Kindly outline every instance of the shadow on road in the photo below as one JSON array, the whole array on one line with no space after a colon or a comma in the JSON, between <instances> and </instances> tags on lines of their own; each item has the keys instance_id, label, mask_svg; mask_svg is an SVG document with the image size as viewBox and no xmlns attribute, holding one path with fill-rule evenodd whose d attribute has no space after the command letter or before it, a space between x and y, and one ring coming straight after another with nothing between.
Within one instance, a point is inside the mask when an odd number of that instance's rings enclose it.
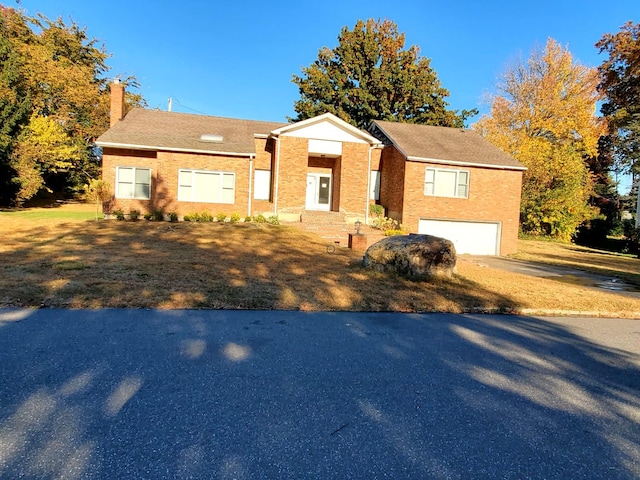
<instances>
[{"instance_id":1,"label":"shadow on road","mask_svg":"<svg viewBox=\"0 0 640 480\"><path fill-rule=\"evenodd\" d=\"M562 321L520 317L403 314L120 310L0 310L0 478L59 478L519 478L639 478L640 467L640 322L603 320ZM621 340L598 333L604 326Z\"/></svg>"}]
</instances>

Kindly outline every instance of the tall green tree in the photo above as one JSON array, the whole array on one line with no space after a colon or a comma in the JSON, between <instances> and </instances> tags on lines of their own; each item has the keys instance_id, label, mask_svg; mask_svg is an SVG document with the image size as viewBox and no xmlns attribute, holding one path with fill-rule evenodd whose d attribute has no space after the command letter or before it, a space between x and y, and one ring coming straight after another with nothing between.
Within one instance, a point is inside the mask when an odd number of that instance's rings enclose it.
<instances>
[{"instance_id":1,"label":"tall green tree","mask_svg":"<svg viewBox=\"0 0 640 480\"><path fill-rule=\"evenodd\" d=\"M7 203L15 197L17 186L11 181L15 176L15 172L10 164L10 158L14 141L23 126L28 122L32 109L32 99L26 80L22 74L24 70L24 60L17 47L21 43L28 40L31 33L24 23L18 21L18 16L13 10L0 6L0 203Z\"/></svg>"},{"instance_id":2,"label":"tall green tree","mask_svg":"<svg viewBox=\"0 0 640 480\"><path fill-rule=\"evenodd\" d=\"M598 71L574 61L569 51L550 38L543 51L535 50L526 62L520 62L505 72L498 87L500 93L493 100L490 114L480 119L473 127L491 142L523 163L528 168L524 174L521 210L521 228L528 233L568 239L580 224L594 214L588 202L593 192L593 175L588 166L589 161L598 155L599 140L606 130L605 124L596 115L596 106L601 97L597 91Z\"/></svg>"},{"instance_id":3,"label":"tall green tree","mask_svg":"<svg viewBox=\"0 0 640 480\"><path fill-rule=\"evenodd\" d=\"M601 76L599 88L606 98L600 111L609 120L609 133L610 143L617 165L622 169L633 174L637 180L640 176L640 23L627 22L616 34L606 33L596 45L601 53L605 53L607 57L599 68Z\"/></svg>"},{"instance_id":4,"label":"tall green tree","mask_svg":"<svg viewBox=\"0 0 640 480\"><path fill-rule=\"evenodd\" d=\"M392 21L370 19L365 21L358 20L352 31L345 26L338 37L338 46L332 49L325 47L320 50L314 63L302 69L302 76L294 75L292 81L299 87L300 99L295 102L294 109L298 115L296 120L301 120L329 112L358 127L366 128L373 119L436 125L462 127L466 118L476 114L477 110L458 112L449 110L445 99L450 94L441 84L428 58L420 56L420 48L414 45L405 50L405 36Z\"/></svg>"},{"instance_id":5,"label":"tall green tree","mask_svg":"<svg viewBox=\"0 0 640 480\"><path fill-rule=\"evenodd\" d=\"M54 185L70 193L80 191L88 180L99 176L99 160L96 156L93 141L108 128L109 99L106 61L109 56L85 30L74 23L67 24L60 19L51 20L42 15L30 17L19 11L0 6L0 172L4 183L0 197L0 202L21 204L43 190L51 190Z\"/></svg>"}]
</instances>

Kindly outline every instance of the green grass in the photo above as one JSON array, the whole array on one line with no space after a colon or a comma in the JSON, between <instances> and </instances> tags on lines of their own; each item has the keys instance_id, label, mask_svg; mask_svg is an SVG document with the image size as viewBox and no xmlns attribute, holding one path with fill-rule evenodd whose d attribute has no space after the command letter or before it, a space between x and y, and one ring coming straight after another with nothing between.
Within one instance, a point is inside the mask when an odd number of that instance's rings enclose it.
<instances>
[{"instance_id":1,"label":"green grass","mask_svg":"<svg viewBox=\"0 0 640 480\"><path fill-rule=\"evenodd\" d=\"M31 220L47 220L70 221L82 221L95 220L95 211L71 211L67 209L59 208L30 208L28 209L0 210L0 223L3 218Z\"/></svg>"}]
</instances>

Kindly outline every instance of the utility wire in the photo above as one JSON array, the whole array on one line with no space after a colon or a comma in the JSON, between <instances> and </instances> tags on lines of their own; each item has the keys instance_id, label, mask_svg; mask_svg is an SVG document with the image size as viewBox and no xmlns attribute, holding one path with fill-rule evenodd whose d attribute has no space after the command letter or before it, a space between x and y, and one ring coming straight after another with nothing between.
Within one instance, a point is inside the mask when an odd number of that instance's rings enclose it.
<instances>
[{"instance_id":1,"label":"utility wire","mask_svg":"<svg viewBox=\"0 0 640 480\"><path fill-rule=\"evenodd\" d=\"M172 97L171 97L173 101L179 105L183 108L199 114L205 115L209 115L207 113L191 108L181 103L178 98Z\"/></svg>"}]
</instances>

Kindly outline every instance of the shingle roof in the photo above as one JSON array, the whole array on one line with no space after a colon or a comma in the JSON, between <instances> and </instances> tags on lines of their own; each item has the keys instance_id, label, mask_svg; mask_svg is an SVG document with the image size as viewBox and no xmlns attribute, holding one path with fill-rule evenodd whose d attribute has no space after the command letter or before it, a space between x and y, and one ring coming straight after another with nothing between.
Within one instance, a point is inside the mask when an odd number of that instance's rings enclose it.
<instances>
[{"instance_id":1,"label":"shingle roof","mask_svg":"<svg viewBox=\"0 0 640 480\"><path fill-rule=\"evenodd\" d=\"M372 122L371 131L376 136L383 135L411 160L424 161L436 160L440 163L487 166L493 168L526 169L521 163L490 143L477 133L471 130L394 122L376 120Z\"/></svg>"},{"instance_id":2,"label":"shingle roof","mask_svg":"<svg viewBox=\"0 0 640 480\"><path fill-rule=\"evenodd\" d=\"M255 153L254 134L268 135L271 131L281 127L287 123L267 122L198 115L142 109L133 109L120 121L99 137L96 143L100 146L127 147L132 148L215 153L226 153L238 155ZM200 139L203 134L222 136L222 142L207 142Z\"/></svg>"}]
</instances>

